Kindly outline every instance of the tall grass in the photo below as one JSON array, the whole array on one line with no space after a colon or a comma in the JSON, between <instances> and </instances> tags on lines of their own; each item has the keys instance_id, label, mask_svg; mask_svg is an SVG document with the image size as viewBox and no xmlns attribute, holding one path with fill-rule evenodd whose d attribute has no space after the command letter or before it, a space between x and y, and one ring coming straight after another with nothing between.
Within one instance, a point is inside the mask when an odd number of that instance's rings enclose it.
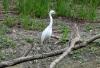
<instances>
[{"instance_id":1,"label":"tall grass","mask_svg":"<svg viewBox=\"0 0 100 68\"><path fill-rule=\"evenodd\" d=\"M75 17L81 18L84 19L95 19L96 15L96 10L99 5L100 7L100 1L98 0L54 0L56 1L48 0L33 0L27 1L29 0L17 0L17 7L19 12L24 15L32 15L30 16L35 15L37 17L42 17L42 18L47 16L49 10L53 8L54 9L57 11L57 15L60 16Z\"/></svg>"},{"instance_id":2,"label":"tall grass","mask_svg":"<svg viewBox=\"0 0 100 68\"><path fill-rule=\"evenodd\" d=\"M31 28L31 24L30 17L25 15L21 15L20 18L21 25L22 25L24 29L30 29Z\"/></svg>"},{"instance_id":3,"label":"tall grass","mask_svg":"<svg viewBox=\"0 0 100 68\"><path fill-rule=\"evenodd\" d=\"M96 10L99 5L100 7L100 1L96 0L57 0L56 8L57 14L61 16L65 16L70 17L68 16L72 17L76 17L84 19L93 19L91 20L95 19L96 15Z\"/></svg>"},{"instance_id":4,"label":"tall grass","mask_svg":"<svg viewBox=\"0 0 100 68\"><path fill-rule=\"evenodd\" d=\"M96 16L97 7L100 6L100 1L98 0L73 0L74 5L79 6L77 7L79 8L75 7L75 10L77 10L78 14L75 15L78 16L83 19L89 19L93 20L97 17Z\"/></svg>"},{"instance_id":5,"label":"tall grass","mask_svg":"<svg viewBox=\"0 0 100 68\"><path fill-rule=\"evenodd\" d=\"M40 17L46 17L50 8L50 0L34 0L34 4L33 2L34 5L33 10L34 8L33 12L34 10L35 16Z\"/></svg>"},{"instance_id":6,"label":"tall grass","mask_svg":"<svg viewBox=\"0 0 100 68\"><path fill-rule=\"evenodd\" d=\"M33 8L33 0L17 0L16 2L16 6L18 10L21 15L28 15L32 12Z\"/></svg>"},{"instance_id":7,"label":"tall grass","mask_svg":"<svg viewBox=\"0 0 100 68\"><path fill-rule=\"evenodd\" d=\"M25 15L32 15L32 14L38 17L46 17L49 9L50 0L18 0L16 1L17 3L17 8L20 14Z\"/></svg>"},{"instance_id":8,"label":"tall grass","mask_svg":"<svg viewBox=\"0 0 100 68\"><path fill-rule=\"evenodd\" d=\"M96 11L98 6L100 6L100 0L16 0L16 7L20 14L26 16L24 15L29 16L27 15L31 16L35 15L34 16L42 18L47 17L48 13L49 10L51 9L55 9L57 13L58 16L63 16L72 17L76 17L84 19L95 19L96 15ZM3 5L6 12L9 8L9 0L3 0Z\"/></svg>"},{"instance_id":9,"label":"tall grass","mask_svg":"<svg viewBox=\"0 0 100 68\"><path fill-rule=\"evenodd\" d=\"M85 19L94 20L96 17L96 9L92 7L92 8L85 6L81 6L79 10L79 14L77 14L77 16L83 19Z\"/></svg>"},{"instance_id":10,"label":"tall grass","mask_svg":"<svg viewBox=\"0 0 100 68\"><path fill-rule=\"evenodd\" d=\"M50 2L50 0L17 0L16 2L16 6L20 14L20 19L22 26L26 29L34 29L39 30L37 28L39 25L41 30L44 26L44 25L33 22L35 21L31 22L30 20L30 16L43 17L43 18L47 16L49 8ZM34 25L35 25L35 26L34 27ZM42 28L42 26L43 26L43 27Z\"/></svg>"},{"instance_id":11,"label":"tall grass","mask_svg":"<svg viewBox=\"0 0 100 68\"><path fill-rule=\"evenodd\" d=\"M73 0L74 3L77 4L90 6L96 7L100 6L100 0Z\"/></svg>"},{"instance_id":12,"label":"tall grass","mask_svg":"<svg viewBox=\"0 0 100 68\"><path fill-rule=\"evenodd\" d=\"M3 7L5 11L6 15L7 13L7 12L9 9L9 0L3 0Z\"/></svg>"},{"instance_id":13,"label":"tall grass","mask_svg":"<svg viewBox=\"0 0 100 68\"><path fill-rule=\"evenodd\" d=\"M56 3L57 1L56 8L56 9L58 16L70 16L71 12L71 0L57 0Z\"/></svg>"}]
</instances>

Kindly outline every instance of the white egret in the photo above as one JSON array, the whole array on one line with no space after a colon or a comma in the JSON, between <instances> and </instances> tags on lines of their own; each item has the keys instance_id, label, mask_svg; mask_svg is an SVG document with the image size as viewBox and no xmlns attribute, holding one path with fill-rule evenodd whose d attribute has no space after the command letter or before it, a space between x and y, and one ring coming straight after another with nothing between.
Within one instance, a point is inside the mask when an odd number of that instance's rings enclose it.
<instances>
[{"instance_id":1,"label":"white egret","mask_svg":"<svg viewBox=\"0 0 100 68\"><path fill-rule=\"evenodd\" d=\"M41 38L41 44L43 44L44 40L50 39L50 38L52 34L52 27L53 21L52 14L55 14L55 11L54 10L50 10L49 15L50 19L50 23L49 24L44 30L42 33Z\"/></svg>"}]
</instances>

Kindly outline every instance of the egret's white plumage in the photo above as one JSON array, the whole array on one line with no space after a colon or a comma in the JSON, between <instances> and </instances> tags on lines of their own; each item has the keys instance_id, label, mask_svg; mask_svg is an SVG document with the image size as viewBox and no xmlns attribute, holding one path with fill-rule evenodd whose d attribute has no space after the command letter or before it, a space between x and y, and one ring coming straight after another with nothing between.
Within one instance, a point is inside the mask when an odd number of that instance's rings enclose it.
<instances>
[{"instance_id":1,"label":"egret's white plumage","mask_svg":"<svg viewBox=\"0 0 100 68\"><path fill-rule=\"evenodd\" d=\"M46 27L42 33L41 38L41 44L43 44L44 40L49 39L51 37L52 33L52 27L53 21L52 14L55 14L55 11L53 10L52 9L49 13L50 21L49 25Z\"/></svg>"}]
</instances>

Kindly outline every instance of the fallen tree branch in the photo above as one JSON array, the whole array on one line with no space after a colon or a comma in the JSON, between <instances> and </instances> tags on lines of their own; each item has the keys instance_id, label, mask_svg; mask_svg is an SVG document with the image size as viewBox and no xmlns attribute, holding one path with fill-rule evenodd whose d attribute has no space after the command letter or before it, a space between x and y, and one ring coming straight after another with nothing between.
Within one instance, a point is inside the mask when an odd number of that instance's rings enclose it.
<instances>
[{"instance_id":1,"label":"fallen tree branch","mask_svg":"<svg viewBox=\"0 0 100 68\"><path fill-rule=\"evenodd\" d=\"M72 48L74 48L75 44L80 41L80 36L78 27L75 22L74 27L73 31L75 33L72 35L71 33L71 39L73 39L68 42L70 42L69 47L67 46L65 46L69 48L65 48L67 49L62 53L64 54L62 54L50 64L50 68L54 68L56 65L58 63L66 56L72 51ZM76 38L73 38L74 37Z\"/></svg>"},{"instance_id":2,"label":"fallen tree branch","mask_svg":"<svg viewBox=\"0 0 100 68\"><path fill-rule=\"evenodd\" d=\"M71 43L70 47L66 49L62 55L55 60L50 64L50 68L54 68L57 63L59 62L66 56L71 52L72 48L74 48L75 43L80 40L78 39L80 38L77 38L73 39L73 41Z\"/></svg>"},{"instance_id":3,"label":"fallen tree branch","mask_svg":"<svg viewBox=\"0 0 100 68\"><path fill-rule=\"evenodd\" d=\"M42 59L55 56L62 54L66 49L65 47L64 49L58 50L53 51L49 53L46 53L34 55L24 57L20 57L12 60L0 62L0 68L8 67L11 66L25 62L38 59ZM79 45L81 46L77 46L72 49L73 50L77 50L81 48L88 46L86 45L88 44L96 40L96 39L100 39L100 34L98 35L97 35L88 40L84 42L85 41L80 41L83 42Z\"/></svg>"},{"instance_id":4,"label":"fallen tree branch","mask_svg":"<svg viewBox=\"0 0 100 68\"><path fill-rule=\"evenodd\" d=\"M98 39L100 39L100 34L96 35L86 41L81 41L82 43L81 42L79 46L76 46L72 49L75 50L88 46L86 45L89 44Z\"/></svg>"}]
</instances>

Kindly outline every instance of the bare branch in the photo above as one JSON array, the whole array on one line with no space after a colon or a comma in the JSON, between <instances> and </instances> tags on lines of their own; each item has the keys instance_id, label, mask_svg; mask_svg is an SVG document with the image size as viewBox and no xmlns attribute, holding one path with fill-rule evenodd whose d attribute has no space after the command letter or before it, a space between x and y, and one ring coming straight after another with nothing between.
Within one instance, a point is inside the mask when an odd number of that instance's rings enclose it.
<instances>
[{"instance_id":1,"label":"bare branch","mask_svg":"<svg viewBox=\"0 0 100 68\"><path fill-rule=\"evenodd\" d=\"M74 32L76 36L74 37L78 37L80 39L79 29L76 23L74 23L74 27L76 28L73 28L77 31Z\"/></svg>"},{"instance_id":2,"label":"bare branch","mask_svg":"<svg viewBox=\"0 0 100 68\"><path fill-rule=\"evenodd\" d=\"M91 43L91 42L95 41L95 40L100 38L100 33L99 35L95 35L95 36L88 40L87 39L87 44Z\"/></svg>"},{"instance_id":3,"label":"bare branch","mask_svg":"<svg viewBox=\"0 0 100 68\"><path fill-rule=\"evenodd\" d=\"M50 64L50 68L54 68L55 65L59 62L66 56L71 52L72 48L74 48L75 43L80 40L79 39L78 37L74 39L73 39L69 48L66 49L62 55L55 60Z\"/></svg>"},{"instance_id":4,"label":"bare branch","mask_svg":"<svg viewBox=\"0 0 100 68\"><path fill-rule=\"evenodd\" d=\"M50 68L54 68L57 63L58 63L66 56L72 51L72 48L74 48L75 43L79 41L80 39L80 37L78 27L75 22L74 27L76 28L72 29L75 31L73 31L74 33L71 38L72 38L71 43L68 45L70 45L61 56L56 59L50 64ZM75 37L73 40L74 35ZM75 29L77 30L74 30Z\"/></svg>"},{"instance_id":5,"label":"bare branch","mask_svg":"<svg viewBox=\"0 0 100 68\"><path fill-rule=\"evenodd\" d=\"M88 46L86 45L89 44L98 39L100 39L100 34L93 36L92 38L87 40L88 41L81 41L82 43L81 42L79 46L76 46L72 49L75 50Z\"/></svg>"},{"instance_id":6,"label":"bare branch","mask_svg":"<svg viewBox=\"0 0 100 68\"><path fill-rule=\"evenodd\" d=\"M53 51L49 53L46 53L34 55L24 57L20 57L12 60L0 62L0 68L12 66L18 64L29 61L38 59L42 59L55 56L62 54L66 49L65 47L64 49L58 50ZM71 50L77 50L81 48L88 46L86 45L88 44L96 40L96 39L100 39L100 34L98 35L97 35L90 39L84 42L85 41L80 41L83 42L79 45L81 46L76 46Z\"/></svg>"}]
</instances>

